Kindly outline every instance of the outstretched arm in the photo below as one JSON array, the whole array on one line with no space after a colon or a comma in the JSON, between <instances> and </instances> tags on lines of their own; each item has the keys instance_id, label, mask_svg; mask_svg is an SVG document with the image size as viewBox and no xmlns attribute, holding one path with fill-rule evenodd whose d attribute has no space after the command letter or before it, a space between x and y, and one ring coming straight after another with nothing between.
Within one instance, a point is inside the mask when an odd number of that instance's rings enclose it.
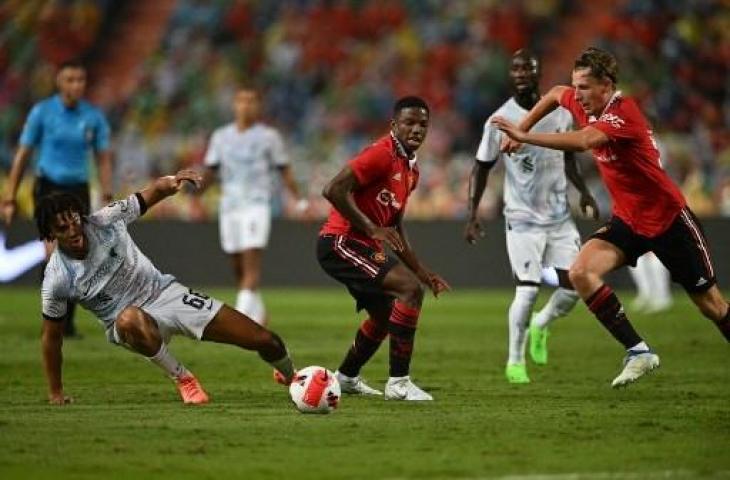
<instances>
[{"instance_id":1,"label":"outstretched arm","mask_svg":"<svg viewBox=\"0 0 730 480\"><path fill-rule=\"evenodd\" d=\"M191 170L180 170L174 175L160 177L155 180L147 187L139 193L144 200L146 209L150 208L163 199L176 193L182 188L185 182L191 183L195 188L199 187L202 181L202 177L198 172Z\"/></svg>"},{"instance_id":2,"label":"outstretched arm","mask_svg":"<svg viewBox=\"0 0 730 480\"><path fill-rule=\"evenodd\" d=\"M48 399L50 404L57 405L62 405L73 402L71 397L66 396L63 389L62 376L62 365L63 321L44 319L42 329L42 349L44 368L48 384Z\"/></svg>"},{"instance_id":3,"label":"outstretched arm","mask_svg":"<svg viewBox=\"0 0 730 480\"><path fill-rule=\"evenodd\" d=\"M593 219L597 220L599 216L599 210L595 199L590 192L585 183L584 179L579 170L575 155L571 152L564 152L564 168L566 176L569 180L576 188L580 194L580 208L584 215L588 215L588 208L590 208Z\"/></svg>"},{"instance_id":4,"label":"outstretched arm","mask_svg":"<svg viewBox=\"0 0 730 480\"><path fill-rule=\"evenodd\" d=\"M101 199L104 204L111 202L113 200L112 181L112 174L113 170L112 155L110 150L106 149L98 152L96 155L98 164L98 174L101 193Z\"/></svg>"},{"instance_id":5,"label":"outstretched arm","mask_svg":"<svg viewBox=\"0 0 730 480\"><path fill-rule=\"evenodd\" d=\"M515 151L514 144L519 148L520 143L526 143L558 150L571 151L583 151L601 146L609 141L608 135L593 127L587 126L580 130L560 133L544 133L526 132L502 117L496 117L491 121L495 125L515 142L503 146L506 152L511 152Z\"/></svg>"},{"instance_id":6,"label":"outstretched arm","mask_svg":"<svg viewBox=\"0 0 730 480\"><path fill-rule=\"evenodd\" d=\"M389 227L380 227L374 224L358 207L354 199L353 192L361 187L350 165L345 165L342 169L324 188L322 194L333 206L336 210L346 218L354 227L373 239L384 241L396 252L403 250L403 243L396 229Z\"/></svg>"},{"instance_id":7,"label":"outstretched arm","mask_svg":"<svg viewBox=\"0 0 730 480\"><path fill-rule=\"evenodd\" d=\"M300 196L299 188L294 177L292 169L290 165L284 165L279 167L279 169L282 179L284 185L292 196L293 198L297 199L296 204L296 210L298 214L304 214L309 208L309 203L307 199Z\"/></svg>"},{"instance_id":8,"label":"outstretched arm","mask_svg":"<svg viewBox=\"0 0 730 480\"><path fill-rule=\"evenodd\" d=\"M28 160L32 152L31 147L22 145L19 146L14 158L6 185L2 197L2 218L6 225L10 225L16 212L16 199L18 187Z\"/></svg>"}]
</instances>

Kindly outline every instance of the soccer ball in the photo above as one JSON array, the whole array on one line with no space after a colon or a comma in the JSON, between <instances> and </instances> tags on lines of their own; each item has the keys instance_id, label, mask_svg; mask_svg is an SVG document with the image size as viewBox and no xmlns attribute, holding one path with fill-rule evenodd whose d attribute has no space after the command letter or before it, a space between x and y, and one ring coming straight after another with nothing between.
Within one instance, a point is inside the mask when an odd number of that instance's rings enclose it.
<instances>
[{"instance_id":1,"label":"soccer ball","mask_svg":"<svg viewBox=\"0 0 730 480\"><path fill-rule=\"evenodd\" d=\"M319 413L324 414L332 412L338 406L341 395L341 391L339 383L332 372L322 367L316 366L310 366L297 371L297 372L289 387L291 399L298 410L303 413Z\"/></svg>"}]
</instances>

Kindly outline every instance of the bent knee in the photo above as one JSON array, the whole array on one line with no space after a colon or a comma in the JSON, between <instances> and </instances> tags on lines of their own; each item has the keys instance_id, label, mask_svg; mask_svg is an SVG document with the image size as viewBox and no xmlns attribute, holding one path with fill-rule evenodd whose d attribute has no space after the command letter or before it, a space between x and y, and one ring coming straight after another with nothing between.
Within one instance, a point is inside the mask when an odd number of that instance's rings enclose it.
<instances>
[{"instance_id":1,"label":"bent knee","mask_svg":"<svg viewBox=\"0 0 730 480\"><path fill-rule=\"evenodd\" d=\"M413 279L404 285L401 295L399 295L399 299L408 305L416 307L420 307L424 296L425 290L423 285L414 277Z\"/></svg>"},{"instance_id":2,"label":"bent knee","mask_svg":"<svg viewBox=\"0 0 730 480\"><path fill-rule=\"evenodd\" d=\"M135 306L128 306L120 312L115 321L115 325L118 332L123 335L126 334L141 330L143 328L144 320L144 315L141 309Z\"/></svg>"}]
</instances>

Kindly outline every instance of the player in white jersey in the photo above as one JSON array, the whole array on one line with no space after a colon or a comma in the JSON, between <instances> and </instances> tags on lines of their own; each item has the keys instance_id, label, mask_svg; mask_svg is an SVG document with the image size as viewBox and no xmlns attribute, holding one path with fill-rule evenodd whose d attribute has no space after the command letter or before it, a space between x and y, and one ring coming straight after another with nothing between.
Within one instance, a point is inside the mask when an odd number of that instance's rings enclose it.
<instances>
[{"instance_id":1,"label":"player in white jersey","mask_svg":"<svg viewBox=\"0 0 730 480\"><path fill-rule=\"evenodd\" d=\"M288 381L292 378L294 371L283 341L274 333L260 326L244 315L215 299L181 285L170 275L162 274L138 248L127 231L127 226L159 201L177 192L185 181L198 185L202 179L197 172L182 170L175 175L158 178L149 187L122 200L114 202L88 217L83 215L83 207L76 197L67 193L52 194L41 199L36 209L36 218L41 239L58 242L46 269L41 293L43 318L42 346L45 371L49 385L49 402L55 404L70 403L62 384L62 321L67 313L67 301L75 301L98 317L105 330L108 340L145 356L173 379L184 402L194 404L208 403L209 398L193 374L171 355L166 347L172 335L182 335L201 340L230 344L255 351Z\"/></svg>"},{"instance_id":2,"label":"player in white jersey","mask_svg":"<svg viewBox=\"0 0 730 480\"><path fill-rule=\"evenodd\" d=\"M506 242L512 270L517 284L514 298L509 310L509 354L505 374L510 383L529 383L525 362L528 322L537 298L539 285L548 272L557 277L554 285L558 286L543 309L534 315L530 327L530 351L533 361L538 364L547 364L547 343L548 326L555 318L566 315L579 299L567 280L567 272L580 247L580 237L572 220L567 202L567 176L581 193L581 209L592 208L595 217L598 213L596 204L577 170L574 158L566 152L538 147L526 146L511 156L500 153L501 132L490 123L491 116L485 124L484 131L470 179L469 194L469 214L465 232L465 239L473 245L484 233L477 217L478 207L486 185L490 170L501 157L505 167L504 198L504 213L506 224ZM493 114L519 121L539 99L538 83L539 75L539 62L529 51L522 49L513 54L509 73L514 95ZM534 127L542 131L559 132L570 130L573 118L566 110L558 109Z\"/></svg>"},{"instance_id":3,"label":"player in white jersey","mask_svg":"<svg viewBox=\"0 0 730 480\"><path fill-rule=\"evenodd\" d=\"M260 102L259 93L254 87L244 86L236 92L233 106L235 121L214 131L205 158L206 171L202 188L208 187L217 174L222 186L219 211L219 227L222 250L231 256L238 289L236 308L263 326L267 318L264 305L259 292L261 272L262 251L267 246L271 223L271 201L274 182L272 171L279 170L284 184L294 198L299 198L299 192L292 173L281 135L277 130L260 122ZM308 201L300 198L296 203L296 210L301 213L308 209Z\"/></svg>"}]
</instances>

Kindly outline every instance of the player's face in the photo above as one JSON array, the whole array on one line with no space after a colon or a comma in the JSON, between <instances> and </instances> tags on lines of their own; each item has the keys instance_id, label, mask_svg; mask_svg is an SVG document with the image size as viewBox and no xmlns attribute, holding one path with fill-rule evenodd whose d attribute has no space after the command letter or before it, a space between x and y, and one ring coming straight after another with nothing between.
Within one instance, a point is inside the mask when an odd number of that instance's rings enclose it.
<instances>
[{"instance_id":1,"label":"player's face","mask_svg":"<svg viewBox=\"0 0 730 480\"><path fill-rule=\"evenodd\" d=\"M530 91L536 91L538 87L538 67L537 60L531 58L515 57L514 56L510 69L509 75L515 92L521 94Z\"/></svg>"},{"instance_id":2,"label":"player's face","mask_svg":"<svg viewBox=\"0 0 730 480\"><path fill-rule=\"evenodd\" d=\"M572 76L572 84L575 89L575 99L582 107L587 114L596 116L600 115L613 94L613 83L605 79L598 79L591 75L590 68L581 68L573 71Z\"/></svg>"},{"instance_id":3,"label":"player's face","mask_svg":"<svg viewBox=\"0 0 730 480\"><path fill-rule=\"evenodd\" d=\"M254 91L248 90L239 90L234 97L234 113L237 121L248 123L258 118L260 111L260 102L258 94Z\"/></svg>"},{"instance_id":4,"label":"player's face","mask_svg":"<svg viewBox=\"0 0 730 480\"><path fill-rule=\"evenodd\" d=\"M425 139L427 133L429 121L429 113L423 108L412 107L401 109L397 116L392 120L391 125L394 134L401 144L411 152L416 151L421 145Z\"/></svg>"},{"instance_id":5,"label":"player's face","mask_svg":"<svg viewBox=\"0 0 730 480\"><path fill-rule=\"evenodd\" d=\"M75 258L84 258L88 250L88 243L83 230L83 225L81 215L76 212L67 211L57 214L55 219L51 227L51 234L58 244L58 246L63 252L68 254Z\"/></svg>"},{"instance_id":6,"label":"player's face","mask_svg":"<svg viewBox=\"0 0 730 480\"><path fill-rule=\"evenodd\" d=\"M66 102L74 103L81 99L84 95L86 86L86 72L84 68L68 67L63 69L58 73L57 80L57 86L61 95Z\"/></svg>"}]
</instances>

